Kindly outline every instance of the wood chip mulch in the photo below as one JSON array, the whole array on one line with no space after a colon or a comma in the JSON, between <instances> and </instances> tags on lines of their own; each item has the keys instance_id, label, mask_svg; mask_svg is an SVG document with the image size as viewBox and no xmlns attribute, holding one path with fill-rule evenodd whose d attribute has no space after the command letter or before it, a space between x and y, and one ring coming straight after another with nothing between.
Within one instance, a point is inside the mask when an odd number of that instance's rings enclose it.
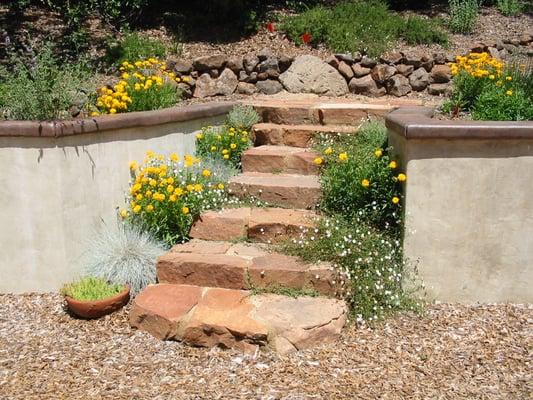
<instances>
[{"instance_id":1,"label":"wood chip mulch","mask_svg":"<svg viewBox=\"0 0 533 400\"><path fill-rule=\"evenodd\" d=\"M533 392L531 362L533 305L437 305L429 307L424 315L402 314L370 329L351 327L346 329L340 342L282 357L267 353L244 355L229 350L194 348L175 342L162 342L142 332L132 330L127 323L127 309L95 321L85 321L72 318L64 312L61 297L55 294L0 295L0 399L303 399L529 399Z\"/></svg>"}]
</instances>

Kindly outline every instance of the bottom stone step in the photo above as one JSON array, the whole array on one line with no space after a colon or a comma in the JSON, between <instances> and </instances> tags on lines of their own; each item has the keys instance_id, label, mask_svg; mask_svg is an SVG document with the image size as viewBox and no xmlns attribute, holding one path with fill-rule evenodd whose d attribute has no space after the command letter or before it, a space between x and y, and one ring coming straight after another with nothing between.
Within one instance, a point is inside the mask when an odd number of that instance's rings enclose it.
<instances>
[{"instance_id":1,"label":"bottom stone step","mask_svg":"<svg viewBox=\"0 0 533 400\"><path fill-rule=\"evenodd\" d=\"M130 325L147 332L160 339L180 340L192 346L234 348L246 351L255 350L258 346L267 347L281 354L311 347L319 344L336 340L346 322L347 314L347 305L341 300L316 297L304 297L294 298L271 294L252 295L249 291L170 284L149 285L135 298L130 315Z\"/></svg>"}]
</instances>

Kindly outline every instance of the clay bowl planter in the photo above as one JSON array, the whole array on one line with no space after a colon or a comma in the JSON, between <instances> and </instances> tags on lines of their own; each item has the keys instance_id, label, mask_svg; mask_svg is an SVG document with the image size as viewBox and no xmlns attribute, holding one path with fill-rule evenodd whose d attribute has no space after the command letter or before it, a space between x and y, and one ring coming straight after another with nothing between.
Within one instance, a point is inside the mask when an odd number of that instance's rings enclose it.
<instances>
[{"instance_id":1,"label":"clay bowl planter","mask_svg":"<svg viewBox=\"0 0 533 400\"><path fill-rule=\"evenodd\" d=\"M68 309L74 314L82 318L91 319L99 318L105 315L109 314L118 310L128 303L130 296L130 287L125 285L125 289L121 292L111 297L99 300L77 300L69 296L65 296L65 301L66 299Z\"/></svg>"}]
</instances>

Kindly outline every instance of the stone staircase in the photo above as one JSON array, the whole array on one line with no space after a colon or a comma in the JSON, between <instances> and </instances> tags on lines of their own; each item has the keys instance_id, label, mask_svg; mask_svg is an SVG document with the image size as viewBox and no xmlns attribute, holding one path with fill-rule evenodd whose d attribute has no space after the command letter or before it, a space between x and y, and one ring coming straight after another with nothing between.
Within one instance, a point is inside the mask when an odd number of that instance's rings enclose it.
<instances>
[{"instance_id":1,"label":"stone staircase","mask_svg":"<svg viewBox=\"0 0 533 400\"><path fill-rule=\"evenodd\" d=\"M307 263L300 259L275 252L271 245L287 238L298 239L315 228L317 214L313 211L320 198L319 172L313 161L317 154L308 148L315 133L355 133L362 120L370 116L381 117L397 105L380 102L365 104L341 100L325 102L321 99L285 100L269 100L251 103L262 116L263 122L253 127L255 147L244 152L242 158L242 173L231 179L229 189L233 195L243 198L252 196L268 203L272 208L241 207L203 213L190 231L191 241L174 247L157 260L157 275L159 284L149 286L135 298L130 316L131 325L162 339L176 339L195 346L219 346L247 351L265 346L279 353L286 353L337 339L347 319L347 305L334 297L342 290L339 278L331 265L323 262ZM304 292L315 296L290 297Z\"/></svg>"}]
</instances>

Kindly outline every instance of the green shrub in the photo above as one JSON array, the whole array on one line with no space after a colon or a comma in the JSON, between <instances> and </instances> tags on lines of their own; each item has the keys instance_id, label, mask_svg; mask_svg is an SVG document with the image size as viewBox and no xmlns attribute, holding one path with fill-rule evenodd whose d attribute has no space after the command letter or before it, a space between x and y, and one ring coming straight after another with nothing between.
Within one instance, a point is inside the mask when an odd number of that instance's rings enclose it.
<instances>
[{"instance_id":1,"label":"green shrub","mask_svg":"<svg viewBox=\"0 0 533 400\"><path fill-rule=\"evenodd\" d=\"M497 7L499 11L503 14L507 16L515 16L521 13L523 9L523 5L521 1L519 0L497 0Z\"/></svg>"},{"instance_id":2,"label":"green shrub","mask_svg":"<svg viewBox=\"0 0 533 400\"><path fill-rule=\"evenodd\" d=\"M427 20L417 16L409 16L405 22L405 25L401 34L407 43L412 44L420 44L437 43L443 45L448 45L448 37L446 33L437 26L437 24L430 20Z\"/></svg>"},{"instance_id":3,"label":"green shrub","mask_svg":"<svg viewBox=\"0 0 533 400\"><path fill-rule=\"evenodd\" d=\"M105 299L113 296L124 290L124 284L109 284L105 279L90 277L80 279L79 281L66 284L62 287L60 291L62 295L71 297L71 298L82 301L93 301Z\"/></svg>"},{"instance_id":4,"label":"green shrub","mask_svg":"<svg viewBox=\"0 0 533 400\"><path fill-rule=\"evenodd\" d=\"M498 86L492 85L487 87L479 96L472 109L472 117L477 120L506 121L510 121L533 120L533 98L527 96L524 90L514 85Z\"/></svg>"},{"instance_id":5,"label":"green shrub","mask_svg":"<svg viewBox=\"0 0 533 400\"><path fill-rule=\"evenodd\" d=\"M120 40L109 47L108 52L109 63L121 63L125 61L129 61L142 60L150 58L159 58L164 59L167 54L167 50L164 44L158 39L149 37L148 35L137 32L132 32L124 35Z\"/></svg>"},{"instance_id":6,"label":"green shrub","mask_svg":"<svg viewBox=\"0 0 533 400\"><path fill-rule=\"evenodd\" d=\"M321 184L323 193L321 207L327 213L341 215L348 219L354 219L359 218L379 228L397 228L401 222L401 181L405 180L405 175L399 171L399 167L396 161L391 159L388 153L386 130L382 123L372 122L363 127L357 135L348 135L342 136L337 140L325 139L318 147L325 156L314 161L319 164L326 163L321 172Z\"/></svg>"},{"instance_id":7,"label":"green shrub","mask_svg":"<svg viewBox=\"0 0 533 400\"><path fill-rule=\"evenodd\" d=\"M127 224L121 225L116 229L106 227L95 234L89 242L84 261L86 272L88 276L99 278L117 285L129 284L131 294L135 297L145 286L156 282L156 258L165 251L165 245L156 241L148 232L143 232L137 227Z\"/></svg>"},{"instance_id":8,"label":"green shrub","mask_svg":"<svg viewBox=\"0 0 533 400\"><path fill-rule=\"evenodd\" d=\"M181 160L176 154L172 154L167 158L149 151L146 158L140 168L135 161L130 164L132 180L127 198L128 204L127 208L119 211L121 217L139 228L143 231L151 233L155 238L164 242L169 246L188 239L188 234L194 220L203 211L219 207L226 202L225 185L197 158L187 154Z\"/></svg>"},{"instance_id":9,"label":"green shrub","mask_svg":"<svg viewBox=\"0 0 533 400\"><path fill-rule=\"evenodd\" d=\"M296 16L287 17L281 24L281 29L285 31L290 38L297 43L302 43L302 36L305 32L310 34L312 44L324 43L335 52L353 52L361 51L376 57L388 50L395 41L403 37L411 43L446 43L446 35L433 24L421 18L413 18L406 20L391 12L385 2L380 0L363 1L359 0L342 1L332 8L321 6L314 7Z\"/></svg>"},{"instance_id":10,"label":"green shrub","mask_svg":"<svg viewBox=\"0 0 533 400\"><path fill-rule=\"evenodd\" d=\"M234 128L238 130L250 130L252 127L254 125L260 121L260 117L259 115L252 106L235 106L229 113L227 117L226 124L227 125Z\"/></svg>"},{"instance_id":11,"label":"green shrub","mask_svg":"<svg viewBox=\"0 0 533 400\"><path fill-rule=\"evenodd\" d=\"M449 26L452 31L458 33L471 33L475 26L478 15L481 2L480 0L449 0Z\"/></svg>"},{"instance_id":12,"label":"green shrub","mask_svg":"<svg viewBox=\"0 0 533 400\"><path fill-rule=\"evenodd\" d=\"M71 117L70 108L74 106L83 111L87 108L90 102L90 94L94 92L93 79L82 64L59 63L52 53L50 46L46 46L36 57L33 65L26 65L20 60L15 60L12 73L6 70L0 71L0 111L4 118L16 120L45 120L62 119Z\"/></svg>"}]
</instances>

